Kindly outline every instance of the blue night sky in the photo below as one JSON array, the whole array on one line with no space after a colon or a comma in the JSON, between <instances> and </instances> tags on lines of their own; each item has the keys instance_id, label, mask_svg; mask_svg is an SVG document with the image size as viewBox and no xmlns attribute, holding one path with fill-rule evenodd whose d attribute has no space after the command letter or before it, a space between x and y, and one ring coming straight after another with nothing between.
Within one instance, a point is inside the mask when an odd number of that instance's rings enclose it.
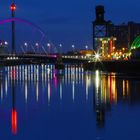
<instances>
[{"instance_id":1,"label":"blue night sky","mask_svg":"<svg viewBox=\"0 0 140 140\"><path fill-rule=\"evenodd\" d=\"M112 20L112 22L117 24L125 22L130 21L140 22L139 13L140 5L140 1L138 0L115 0L117 1L111 0L58 0L15 0L17 7L16 13L16 17L22 18L32 22L42 28L45 33L46 31L46 33L48 37L55 45L56 46L61 43L62 43L65 50L69 50L70 49L72 44L75 44L75 47L83 49L86 44L91 47L92 45L92 25L91 23L94 18L95 20L95 6L101 4L105 6L105 12L106 10L105 18L108 20ZM0 11L0 19L6 19L10 17L10 10L8 9L10 4L11 4L11 0L1 0Z\"/></svg>"}]
</instances>

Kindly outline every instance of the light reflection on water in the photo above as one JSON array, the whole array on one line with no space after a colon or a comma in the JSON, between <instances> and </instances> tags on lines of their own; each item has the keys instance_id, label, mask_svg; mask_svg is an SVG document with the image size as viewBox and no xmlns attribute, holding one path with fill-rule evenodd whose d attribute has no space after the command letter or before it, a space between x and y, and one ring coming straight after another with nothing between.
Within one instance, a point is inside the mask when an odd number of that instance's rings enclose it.
<instances>
[{"instance_id":1,"label":"light reflection on water","mask_svg":"<svg viewBox=\"0 0 140 140\"><path fill-rule=\"evenodd\" d=\"M100 129L105 130L103 129L108 128L108 125L111 121L112 125L115 120L114 114L113 116L108 115L108 111L114 113L118 112L122 113L121 109L125 106L124 104L128 105L128 107L133 104L140 103L140 93L139 95L140 87L140 80L129 77L126 78L121 75L117 75L114 73L105 73L97 70L94 72L84 72L82 66L78 67L73 65L74 66L66 65L64 71L59 72L55 69L53 65L25 65L21 66L16 66L4 67L0 69L0 108L0 112L7 112L5 114L8 119L4 120L4 115L2 119L5 124L10 120L11 126L11 131L14 136L18 134L18 138L23 139L21 134L23 129L34 129L35 125L30 128L25 127L25 123L27 123L31 118L29 117L26 122L26 116L34 117L28 110L37 106L37 112L41 114L45 113L45 117L50 112L45 108L50 108L53 115L56 113L62 124L65 125L65 120L64 116L67 116L69 121L74 121L73 125L77 123L75 118L78 118L78 122L81 124L75 128L77 132L74 136L82 139L86 138L91 139L96 137L96 139L109 139L109 138L105 131L100 133ZM44 127L39 125L39 133L43 133L45 139L46 137L51 138L47 134L45 135L43 131ZM4 134L8 134L6 138L12 138L8 130L9 124L7 124L5 130ZM38 119L42 119L42 125L44 121L45 122L52 121L52 119L43 118L41 115ZM60 114L57 109L59 105L58 102L64 105L62 109ZM140 112L138 112L137 117L140 116ZM81 134L82 131L85 131L85 134ZM131 113L131 108L127 113ZM120 133L120 136L124 135L124 133ZM120 119L118 123L122 124ZM29 139L33 138L32 134ZM76 114L71 114L70 111L74 113ZM26 114L22 115L23 111ZM9 119L10 114L11 114L11 119ZM70 132L68 125L68 132ZM0 130L3 128L0 126ZM48 129L47 125L45 129ZM68 112L69 116L66 115ZM5 138L5 135L2 137ZM138 135L137 138L140 138ZM109 119L111 120L109 123ZM23 135L27 135L26 133ZM65 111L68 110L69 112Z\"/></svg>"}]
</instances>

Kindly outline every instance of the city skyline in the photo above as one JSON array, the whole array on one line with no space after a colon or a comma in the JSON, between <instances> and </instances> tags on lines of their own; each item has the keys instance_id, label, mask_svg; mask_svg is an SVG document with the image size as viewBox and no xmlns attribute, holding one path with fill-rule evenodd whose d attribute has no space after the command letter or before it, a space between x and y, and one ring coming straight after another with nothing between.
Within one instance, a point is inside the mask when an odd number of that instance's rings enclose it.
<instances>
[{"instance_id":1,"label":"city skyline","mask_svg":"<svg viewBox=\"0 0 140 140\"><path fill-rule=\"evenodd\" d=\"M125 0L121 1L101 0L73 0L69 1L65 0L61 0L57 1L53 0L7 0L9 1L2 0L0 7L1 11L0 16L0 116L0 137L5 140L23 140L28 139L45 140L47 139L54 140L58 139L63 140L89 140L93 139L100 140L133 140L140 139L139 129L140 129L140 74L140 29L139 6L140 2L137 0Z\"/></svg>"},{"instance_id":2,"label":"city skyline","mask_svg":"<svg viewBox=\"0 0 140 140\"><path fill-rule=\"evenodd\" d=\"M32 1L28 1L24 0L26 1L15 1L16 5L17 5L16 16L17 17L30 21L41 27L44 32L46 32L46 33L48 37L53 43L56 47L59 44L63 44L64 50L68 50L70 49L72 44L75 44L75 47L79 49L83 49L87 44L91 49L92 47L92 22L95 18L95 6L100 5L104 5L105 9L105 19L107 20L111 20L113 23L118 24L125 23L129 21L140 22L139 18L138 17L138 5L139 1L137 0L134 1L126 0L120 2L120 0L112 2L113 1L106 1L108 0L101 1L101 0L93 2L92 0L84 1L79 1L79 0L75 2L74 0L68 1L68 2L63 0L59 1L48 1L42 0L42 3L38 0ZM9 8L10 5L12 1L2 1L1 4L0 8L2 12L0 16L0 19L6 19L10 17L11 15ZM129 9L134 6L133 11Z\"/></svg>"}]
</instances>

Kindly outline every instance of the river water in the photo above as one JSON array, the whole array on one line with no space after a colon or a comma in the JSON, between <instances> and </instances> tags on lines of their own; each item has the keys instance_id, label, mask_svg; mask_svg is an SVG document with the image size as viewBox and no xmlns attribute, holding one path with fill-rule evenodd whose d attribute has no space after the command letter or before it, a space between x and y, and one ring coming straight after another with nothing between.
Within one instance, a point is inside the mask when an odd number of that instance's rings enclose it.
<instances>
[{"instance_id":1,"label":"river water","mask_svg":"<svg viewBox=\"0 0 140 140\"><path fill-rule=\"evenodd\" d=\"M131 75L132 76L114 73L107 73L96 70L91 72L87 71L85 72L82 67L70 66L66 66L64 71L56 71L53 65L24 65L20 66L0 67L0 139L5 140L56 140L97 140L125 140L123 139L132 140L140 140L140 134L139 132L140 128L140 77Z\"/></svg>"}]
</instances>

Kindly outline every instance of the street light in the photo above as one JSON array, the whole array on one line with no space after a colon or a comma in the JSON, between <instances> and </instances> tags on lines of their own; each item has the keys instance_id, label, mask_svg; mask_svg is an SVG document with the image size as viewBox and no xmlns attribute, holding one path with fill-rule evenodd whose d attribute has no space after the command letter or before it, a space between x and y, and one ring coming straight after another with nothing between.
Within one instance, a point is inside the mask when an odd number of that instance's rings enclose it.
<instances>
[{"instance_id":1,"label":"street light","mask_svg":"<svg viewBox=\"0 0 140 140\"><path fill-rule=\"evenodd\" d=\"M62 48L62 44L59 44L59 47Z\"/></svg>"},{"instance_id":2,"label":"street light","mask_svg":"<svg viewBox=\"0 0 140 140\"><path fill-rule=\"evenodd\" d=\"M72 49L74 53L75 47L75 45L72 45Z\"/></svg>"},{"instance_id":3,"label":"street light","mask_svg":"<svg viewBox=\"0 0 140 140\"><path fill-rule=\"evenodd\" d=\"M25 41L24 45L27 46L28 45Z\"/></svg>"},{"instance_id":4,"label":"street light","mask_svg":"<svg viewBox=\"0 0 140 140\"><path fill-rule=\"evenodd\" d=\"M8 53L8 42L6 41L2 42L0 44L1 47L4 46L4 53Z\"/></svg>"},{"instance_id":5,"label":"street light","mask_svg":"<svg viewBox=\"0 0 140 140\"><path fill-rule=\"evenodd\" d=\"M62 44L59 44L59 53L61 53Z\"/></svg>"},{"instance_id":6,"label":"street light","mask_svg":"<svg viewBox=\"0 0 140 140\"><path fill-rule=\"evenodd\" d=\"M48 51L50 55L50 52L51 44L49 43L47 43Z\"/></svg>"},{"instance_id":7,"label":"street light","mask_svg":"<svg viewBox=\"0 0 140 140\"><path fill-rule=\"evenodd\" d=\"M6 45L8 45L8 42L6 41L3 43Z\"/></svg>"},{"instance_id":8,"label":"street light","mask_svg":"<svg viewBox=\"0 0 140 140\"><path fill-rule=\"evenodd\" d=\"M99 59L100 55L99 54L95 54L95 58L98 59Z\"/></svg>"},{"instance_id":9,"label":"street light","mask_svg":"<svg viewBox=\"0 0 140 140\"><path fill-rule=\"evenodd\" d=\"M86 50L88 50L88 46L87 45L85 46Z\"/></svg>"},{"instance_id":10,"label":"street light","mask_svg":"<svg viewBox=\"0 0 140 140\"><path fill-rule=\"evenodd\" d=\"M27 54L27 50L28 44L26 42L24 44L26 52Z\"/></svg>"},{"instance_id":11,"label":"street light","mask_svg":"<svg viewBox=\"0 0 140 140\"><path fill-rule=\"evenodd\" d=\"M39 46L38 42L37 44L36 42L35 45L38 53Z\"/></svg>"},{"instance_id":12,"label":"street light","mask_svg":"<svg viewBox=\"0 0 140 140\"><path fill-rule=\"evenodd\" d=\"M34 44L36 45L34 46L39 47L39 44L37 43Z\"/></svg>"},{"instance_id":13,"label":"street light","mask_svg":"<svg viewBox=\"0 0 140 140\"><path fill-rule=\"evenodd\" d=\"M97 53L99 52L95 53L95 58L94 56L95 61L100 61L101 57L99 53Z\"/></svg>"}]
</instances>

